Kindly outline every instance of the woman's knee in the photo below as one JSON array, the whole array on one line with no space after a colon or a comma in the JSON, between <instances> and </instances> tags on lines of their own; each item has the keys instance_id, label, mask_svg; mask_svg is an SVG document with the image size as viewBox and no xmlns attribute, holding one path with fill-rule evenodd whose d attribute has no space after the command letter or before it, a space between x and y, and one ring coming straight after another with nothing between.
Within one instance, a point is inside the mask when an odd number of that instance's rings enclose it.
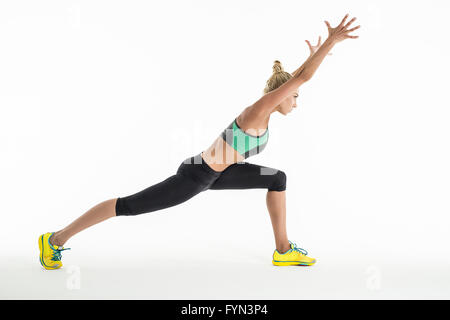
<instances>
[{"instance_id":1,"label":"woman's knee","mask_svg":"<svg viewBox=\"0 0 450 320\"><path fill-rule=\"evenodd\" d=\"M273 181L271 185L268 189L268 191L285 191L286 189L287 177L285 172L281 170L277 170L277 171L273 176Z\"/></svg>"},{"instance_id":2,"label":"woman's knee","mask_svg":"<svg viewBox=\"0 0 450 320\"><path fill-rule=\"evenodd\" d=\"M127 197L118 197L116 201L115 210L116 216L125 215L134 215L129 208L126 201Z\"/></svg>"},{"instance_id":3,"label":"woman's knee","mask_svg":"<svg viewBox=\"0 0 450 320\"><path fill-rule=\"evenodd\" d=\"M127 215L136 215L156 211L174 206L186 201L201 191L203 187L193 180L185 176L177 174L178 175L173 175L162 181L136 193L128 196L118 198L116 204L116 216Z\"/></svg>"}]
</instances>

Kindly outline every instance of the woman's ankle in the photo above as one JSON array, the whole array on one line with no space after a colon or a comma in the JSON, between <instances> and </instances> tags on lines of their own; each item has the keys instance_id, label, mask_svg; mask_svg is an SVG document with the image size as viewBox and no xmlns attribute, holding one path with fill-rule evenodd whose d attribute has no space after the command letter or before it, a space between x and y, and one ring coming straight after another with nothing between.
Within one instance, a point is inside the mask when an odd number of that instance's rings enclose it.
<instances>
[{"instance_id":1,"label":"woman's ankle","mask_svg":"<svg viewBox=\"0 0 450 320\"><path fill-rule=\"evenodd\" d=\"M277 248L276 248L278 252L282 254L286 252L291 249L290 244L288 243L286 244L282 244L284 245L277 246Z\"/></svg>"},{"instance_id":2,"label":"woman's ankle","mask_svg":"<svg viewBox=\"0 0 450 320\"><path fill-rule=\"evenodd\" d=\"M55 232L49 239L49 242L53 245L59 246L63 246L65 242L61 238L61 236L59 232Z\"/></svg>"}]
</instances>

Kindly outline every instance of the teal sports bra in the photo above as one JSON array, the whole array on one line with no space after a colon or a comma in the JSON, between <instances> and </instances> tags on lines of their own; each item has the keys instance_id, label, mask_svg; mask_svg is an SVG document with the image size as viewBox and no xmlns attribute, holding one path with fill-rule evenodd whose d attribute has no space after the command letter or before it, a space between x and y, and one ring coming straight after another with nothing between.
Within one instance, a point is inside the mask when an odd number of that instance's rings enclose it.
<instances>
[{"instance_id":1,"label":"teal sports bra","mask_svg":"<svg viewBox=\"0 0 450 320\"><path fill-rule=\"evenodd\" d=\"M269 128L267 127L266 131L262 135L258 136L253 135L246 133L241 129L237 123L235 118L231 124L221 133L222 138L245 158L255 155L261 152L265 147L268 141L269 135Z\"/></svg>"}]
</instances>

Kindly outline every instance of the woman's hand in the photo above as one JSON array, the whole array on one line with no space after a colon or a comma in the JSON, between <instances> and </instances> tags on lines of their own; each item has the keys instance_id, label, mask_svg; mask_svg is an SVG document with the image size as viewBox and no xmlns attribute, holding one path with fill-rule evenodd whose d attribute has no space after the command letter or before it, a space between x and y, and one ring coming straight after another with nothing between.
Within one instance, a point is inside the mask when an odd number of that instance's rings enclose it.
<instances>
[{"instance_id":1,"label":"woman's hand","mask_svg":"<svg viewBox=\"0 0 450 320\"><path fill-rule=\"evenodd\" d=\"M319 36L318 44L316 46L312 46L308 40L305 40L309 47L310 51L310 56L311 56L320 48L321 44L321 36ZM332 55L332 53L328 53L328 55Z\"/></svg>"},{"instance_id":2,"label":"woman's hand","mask_svg":"<svg viewBox=\"0 0 450 320\"><path fill-rule=\"evenodd\" d=\"M341 22L337 27L333 28L330 25L328 21L324 21L328 29L329 34L328 39L329 39L335 43L339 42L348 38L356 39L359 36L351 36L347 34L361 27L359 25L351 29L347 29L353 21L356 20L356 16L348 22L348 23L344 25L345 21L349 14L346 14L342 21Z\"/></svg>"}]
</instances>

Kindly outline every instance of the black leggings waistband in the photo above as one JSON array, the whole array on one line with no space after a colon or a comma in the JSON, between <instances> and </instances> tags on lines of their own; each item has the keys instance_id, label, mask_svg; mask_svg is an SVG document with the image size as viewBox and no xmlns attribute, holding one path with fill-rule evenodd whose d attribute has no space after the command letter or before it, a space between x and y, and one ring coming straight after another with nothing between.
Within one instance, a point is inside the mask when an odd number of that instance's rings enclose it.
<instances>
[{"instance_id":1,"label":"black leggings waistband","mask_svg":"<svg viewBox=\"0 0 450 320\"><path fill-rule=\"evenodd\" d=\"M190 164L199 164L208 172L215 176L221 176L219 175L223 172L221 171L217 171L210 167L204 160L201 155L203 153L200 153L196 155L186 159L185 160L183 163Z\"/></svg>"}]
</instances>

